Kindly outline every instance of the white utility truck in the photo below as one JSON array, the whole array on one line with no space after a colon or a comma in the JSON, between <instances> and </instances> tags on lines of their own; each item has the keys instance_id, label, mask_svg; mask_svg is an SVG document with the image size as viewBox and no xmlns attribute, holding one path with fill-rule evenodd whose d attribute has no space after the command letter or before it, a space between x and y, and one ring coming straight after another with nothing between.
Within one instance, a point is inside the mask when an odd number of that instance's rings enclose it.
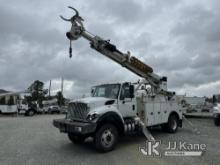
<instances>
[{"instance_id":1,"label":"white utility truck","mask_svg":"<svg viewBox=\"0 0 220 165\"><path fill-rule=\"evenodd\" d=\"M82 22L83 20L76 9L69 7L77 13L70 19L67 19L61 16L62 20L69 21L72 25L71 30L65 34L70 41L70 57L72 56L71 41L82 37L89 41L91 48L95 50L136 74L143 78L141 81L134 83L129 82L98 85L92 88L91 97L74 100L69 103L68 110L66 118L53 120L53 125L59 129L62 133L67 133L70 140L75 143L83 142L88 137L93 137L96 148L100 151L111 151L115 147L119 137L128 134L143 132L148 139L153 140L153 137L149 134L147 128L153 126L160 126L165 130L171 133L177 132L178 127L182 127L182 107L178 103L175 93L167 91L167 78L156 75L153 71L153 69L128 53L124 53L118 50L116 46L98 36L95 36L85 30Z\"/></svg>"},{"instance_id":2,"label":"white utility truck","mask_svg":"<svg viewBox=\"0 0 220 165\"><path fill-rule=\"evenodd\" d=\"M26 99L21 99L17 100L17 105L18 111L20 114L24 114L26 116L33 116L38 113L42 113L43 112L42 109L39 108L39 103L38 105L37 101L33 101L29 103L28 103Z\"/></svg>"}]
</instances>

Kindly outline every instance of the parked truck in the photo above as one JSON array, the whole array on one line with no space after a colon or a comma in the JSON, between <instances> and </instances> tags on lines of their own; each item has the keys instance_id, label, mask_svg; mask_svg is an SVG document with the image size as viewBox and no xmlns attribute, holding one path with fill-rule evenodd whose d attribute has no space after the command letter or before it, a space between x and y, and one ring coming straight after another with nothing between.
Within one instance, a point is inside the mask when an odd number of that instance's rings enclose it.
<instances>
[{"instance_id":1,"label":"parked truck","mask_svg":"<svg viewBox=\"0 0 220 165\"><path fill-rule=\"evenodd\" d=\"M42 111L39 107L39 103L38 105L37 101L33 101L28 103L26 99L22 98L21 98L17 100L17 108L19 113L22 114L22 113L26 116L33 116L38 113L42 113Z\"/></svg>"},{"instance_id":2,"label":"parked truck","mask_svg":"<svg viewBox=\"0 0 220 165\"><path fill-rule=\"evenodd\" d=\"M61 132L66 133L71 141L75 143L81 143L88 137L93 137L96 148L100 151L108 152L114 149L118 141L119 137L129 134L133 134L143 132L149 140L153 140L153 137L149 136L147 128L154 126L160 126L168 132L175 133L182 124L182 107L178 102L175 93L167 90L167 77L161 77L153 72L153 69L128 53L124 53L118 50L116 46L98 36L95 36L85 30L82 17L80 17L78 12L75 8L69 7L77 13L72 18L68 19L61 16L63 20L71 22L72 26L70 31L65 34L70 41L70 57L72 56L71 41L76 40L81 37L89 41L91 48L95 50L136 74L143 78L143 79L137 82L109 83L96 86L92 88L91 97L74 100L69 103L67 115L64 119L57 119L53 120L53 125L58 128Z\"/></svg>"}]
</instances>

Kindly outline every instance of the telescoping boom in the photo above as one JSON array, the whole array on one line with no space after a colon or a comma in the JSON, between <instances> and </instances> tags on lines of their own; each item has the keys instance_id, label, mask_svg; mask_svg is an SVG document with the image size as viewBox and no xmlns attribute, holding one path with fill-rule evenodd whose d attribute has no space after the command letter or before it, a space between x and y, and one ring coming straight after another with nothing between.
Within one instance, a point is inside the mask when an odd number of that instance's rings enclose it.
<instances>
[{"instance_id":1,"label":"telescoping boom","mask_svg":"<svg viewBox=\"0 0 220 165\"><path fill-rule=\"evenodd\" d=\"M121 65L122 66L126 68L132 72L145 79L145 81L153 87L154 87L156 93L161 92L163 92L167 94L172 94L171 92L167 92L167 78L165 77L161 77L154 73L152 68L135 57L130 55L130 52L124 53L117 49L116 45L111 44L109 40L105 40L98 36L92 34L86 30L83 24L83 19L80 15L79 17L79 12L74 8L69 6L69 8L75 11L75 15L73 16L69 19L67 19L62 16L60 16L63 20L71 22L72 26L70 31L66 33L67 38L70 40L70 48L69 53L72 58L72 54L71 41L76 40L81 37L82 37L89 41L92 48Z\"/></svg>"}]
</instances>

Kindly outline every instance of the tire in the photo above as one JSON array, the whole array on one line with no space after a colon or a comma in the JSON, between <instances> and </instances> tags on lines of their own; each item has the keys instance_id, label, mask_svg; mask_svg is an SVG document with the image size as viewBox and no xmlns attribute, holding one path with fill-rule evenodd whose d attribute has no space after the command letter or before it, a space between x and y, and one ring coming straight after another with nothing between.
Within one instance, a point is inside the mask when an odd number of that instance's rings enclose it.
<instances>
[{"instance_id":1,"label":"tire","mask_svg":"<svg viewBox=\"0 0 220 165\"><path fill-rule=\"evenodd\" d=\"M26 116L34 116L35 112L34 110L30 109L26 112Z\"/></svg>"},{"instance_id":2,"label":"tire","mask_svg":"<svg viewBox=\"0 0 220 165\"><path fill-rule=\"evenodd\" d=\"M104 124L106 125L101 126L96 133L95 136L94 140L96 149L99 151L104 152L108 152L114 149L118 141L118 131L116 127L114 125L110 124Z\"/></svg>"},{"instance_id":3,"label":"tire","mask_svg":"<svg viewBox=\"0 0 220 165\"><path fill-rule=\"evenodd\" d=\"M177 132L178 128L178 117L177 116L173 114L174 115L170 115L168 121L168 123L162 125L162 129L167 132L172 133L173 133Z\"/></svg>"},{"instance_id":4,"label":"tire","mask_svg":"<svg viewBox=\"0 0 220 165\"><path fill-rule=\"evenodd\" d=\"M71 141L73 142L71 143L79 144L83 143L85 141L86 137L87 136L79 135L75 135L71 133L68 133L68 137L70 140Z\"/></svg>"}]
</instances>

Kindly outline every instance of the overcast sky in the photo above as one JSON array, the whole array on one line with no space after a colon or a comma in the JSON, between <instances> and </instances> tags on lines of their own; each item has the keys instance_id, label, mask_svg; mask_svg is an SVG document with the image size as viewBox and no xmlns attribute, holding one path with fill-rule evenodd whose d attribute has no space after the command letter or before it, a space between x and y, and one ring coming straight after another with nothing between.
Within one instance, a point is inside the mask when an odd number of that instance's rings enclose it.
<instances>
[{"instance_id":1,"label":"overcast sky","mask_svg":"<svg viewBox=\"0 0 220 165\"><path fill-rule=\"evenodd\" d=\"M168 86L170 90L175 90L178 94L182 94L202 96L210 96L214 93L220 93L220 0L141 0L137 1L131 0L74 0L70 1L50 0L39 0L35 1L25 0L0 0L0 88L13 91L19 91L25 89L35 80L42 80L45 84L45 88L48 88L49 80L52 80L52 89L54 93L60 89L60 83L61 75L64 79L64 95L71 98L82 95L90 90L90 86L102 83L129 81L135 81L140 78L96 52L89 47L89 43L83 39L79 39L73 43L73 57L69 60L68 53L68 41L65 36L65 32L70 29L70 24L61 20L58 16L61 14L69 18L73 12L66 7L73 6L79 10L80 14L84 19L84 24L87 30L106 39L111 39L111 43L117 45L118 49L124 52L130 51L132 55L136 56L152 67L156 73L168 77Z\"/></svg>"}]
</instances>

